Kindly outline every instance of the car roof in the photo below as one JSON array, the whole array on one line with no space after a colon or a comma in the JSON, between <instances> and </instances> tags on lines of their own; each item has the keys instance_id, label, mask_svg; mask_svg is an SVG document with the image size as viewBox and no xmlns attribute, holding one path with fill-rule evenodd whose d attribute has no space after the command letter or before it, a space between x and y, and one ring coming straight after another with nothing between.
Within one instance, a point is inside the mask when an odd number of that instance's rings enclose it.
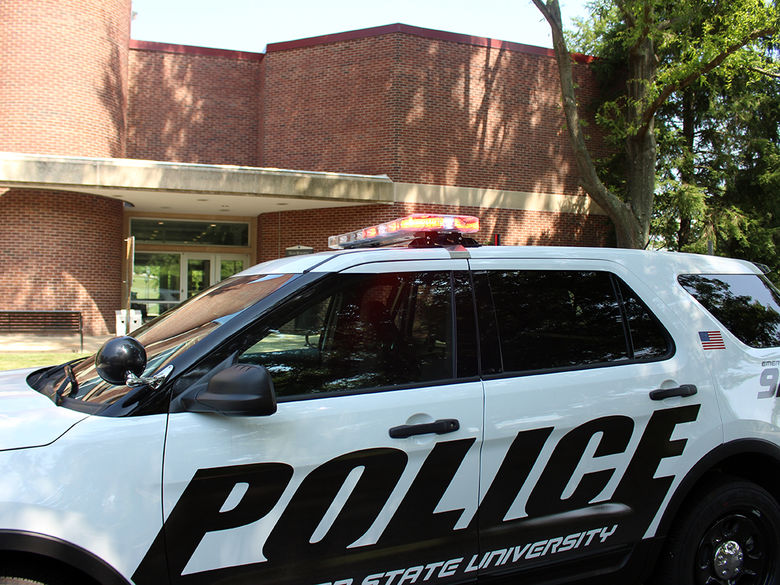
<instances>
[{"instance_id":1,"label":"car roof","mask_svg":"<svg viewBox=\"0 0 780 585\"><path fill-rule=\"evenodd\" d=\"M674 252L608 248L534 246L480 246L482 247L412 248L401 247L359 248L323 252L282 258L255 265L237 275L249 275L280 273L335 272L369 262L412 260L417 261L450 259L455 258L492 259L585 260L614 262L634 272L648 274L659 273L687 274L706 273L716 274L761 273L759 269L750 262L715 256Z\"/></svg>"}]
</instances>

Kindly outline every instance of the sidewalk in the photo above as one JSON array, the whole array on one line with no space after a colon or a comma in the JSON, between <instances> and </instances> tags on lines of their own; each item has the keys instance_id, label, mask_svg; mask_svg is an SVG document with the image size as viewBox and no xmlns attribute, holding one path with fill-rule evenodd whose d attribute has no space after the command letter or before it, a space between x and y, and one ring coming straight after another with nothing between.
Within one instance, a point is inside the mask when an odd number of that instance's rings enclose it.
<instances>
[{"instance_id":1,"label":"sidewalk","mask_svg":"<svg viewBox=\"0 0 780 585\"><path fill-rule=\"evenodd\" d=\"M24 334L0 334L0 352L37 352L76 353L80 352L80 338L78 334L58 334L46 335ZM93 353L97 351L107 339L114 335L98 336L92 336L84 335L84 352Z\"/></svg>"}]
</instances>

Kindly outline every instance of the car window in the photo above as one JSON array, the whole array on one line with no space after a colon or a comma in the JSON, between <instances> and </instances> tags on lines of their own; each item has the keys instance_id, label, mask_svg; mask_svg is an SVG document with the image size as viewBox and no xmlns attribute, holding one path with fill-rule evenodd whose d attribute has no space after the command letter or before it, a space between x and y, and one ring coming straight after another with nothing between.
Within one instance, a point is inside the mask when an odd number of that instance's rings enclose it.
<instances>
[{"instance_id":1,"label":"car window","mask_svg":"<svg viewBox=\"0 0 780 585\"><path fill-rule=\"evenodd\" d=\"M637 295L623 282L618 278L613 276L618 285L626 318L626 322L633 352L633 359L638 360L651 360L665 358L673 353L673 344L671 338L659 321Z\"/></svg>"},{"instance_id":2,"label":"car window","mask_svg":"<svg viewBox=\"0 0 780 585\"><path fill-rule=\"evenodd\" d=\"M724 274L722 275L679 275L678 280L685 290L695 298L721 323L742 342L754 348L780 347L780 293L763 277L756 274Z\"/></svg>"},{"instance_id":3,"label":"car window","mask_svg":"<svg viewBox=\"0 0 780 585\"><path fill-rule=\"evenodd\" d=\"M597 271L535 271L488 271L484 273L493 302L494 316L480 315L480 329L495 329L498 333L502 372L518 372L577 367L663 358L671 353L670 338L658 321L630 288L610 273Z\"/></svg>"},{"instance_id":4,"label":"car window","mask_svg":"<svg viewBox=\"0 0 780 585\"><path fill-rule=\"evenodd\" d=\"M262 365L269 371L279 398L375 388L452 379L456 377L455 324L453 308L453 282L462 290L468 284L461 278L456 280L451 272L439 272L349 275L335 275L325 289L294 309L272 317L238 356L237 362ZM462 350L476 361L476 347L461 343ZM468 371L468 355L462 355L459 370Z\"/></svg>"},{"instance_id":5,"label":"car window","mask_svg":"<svg viewBox=\"0 0 780 585\"><path fill-rule=\"evenodd\" d=\"M263 300L297 277L293 274L259 274L231 277L188 300L133 332L134 337L144 346L147 357L146 369L143 375L147 376L160 369L208 335L240 315L247 309ZM113 404L125 397L131 389L125 385L112 385L98 376L94 357L82 361L72 368L77 382L76 391L71 391L66 397L96 406ZM43 393L51 396L65 381L65 372L60 368L56 374L43 379L35 388Z\"/></svg>"}]
</instances>

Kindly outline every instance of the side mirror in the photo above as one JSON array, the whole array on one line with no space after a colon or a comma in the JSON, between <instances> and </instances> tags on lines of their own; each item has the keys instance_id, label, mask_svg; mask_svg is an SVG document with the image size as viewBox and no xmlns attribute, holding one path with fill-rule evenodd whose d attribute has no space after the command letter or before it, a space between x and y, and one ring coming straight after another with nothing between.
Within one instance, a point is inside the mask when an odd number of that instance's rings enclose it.
<instances>
[{"instance_id":1,"label":"side mirror","mask_svg":"<svg viewBox=\"0 0 780 585\"><path fill-rule=\"evenodd\" d=\"M183 397L182 402L188 412L215 412L229 416L266 416L275 413L277 409L276 398L271 377L265 367L248 364L236 364L225 369L214 375L209 382L207 388L192 396Z\"/></svg>"},{"instance_id":2,"label":"side mirror","mask_svg":"<svg viewBox=\"0 0 780 585\"><path fill-rule=\"evenodd\" d=\"M125 336L111 339L104 343L96 355L95 364L97 372L102 379L114 385L122 385L126 383L129 373L139 377L146 368L147 357L144 347L134 338Z\"/></svg>"}]
</instances>

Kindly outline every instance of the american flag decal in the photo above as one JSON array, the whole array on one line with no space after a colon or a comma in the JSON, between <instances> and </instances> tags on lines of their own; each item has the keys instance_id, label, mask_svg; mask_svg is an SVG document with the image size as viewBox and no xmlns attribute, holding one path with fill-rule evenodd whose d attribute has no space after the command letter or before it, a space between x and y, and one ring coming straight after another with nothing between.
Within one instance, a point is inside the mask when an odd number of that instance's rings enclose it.
<instances>
[{"instance_id":1,"label":"american flag decal","mask_svg":"<svg viewBox=\"0 0 780 585\"><path fill-rule=\"evenodd\" d=\"M725 349L725 345L720 331L700 331L699 336L704 350L710 350Z\"/></svg>"}]
</instances>

